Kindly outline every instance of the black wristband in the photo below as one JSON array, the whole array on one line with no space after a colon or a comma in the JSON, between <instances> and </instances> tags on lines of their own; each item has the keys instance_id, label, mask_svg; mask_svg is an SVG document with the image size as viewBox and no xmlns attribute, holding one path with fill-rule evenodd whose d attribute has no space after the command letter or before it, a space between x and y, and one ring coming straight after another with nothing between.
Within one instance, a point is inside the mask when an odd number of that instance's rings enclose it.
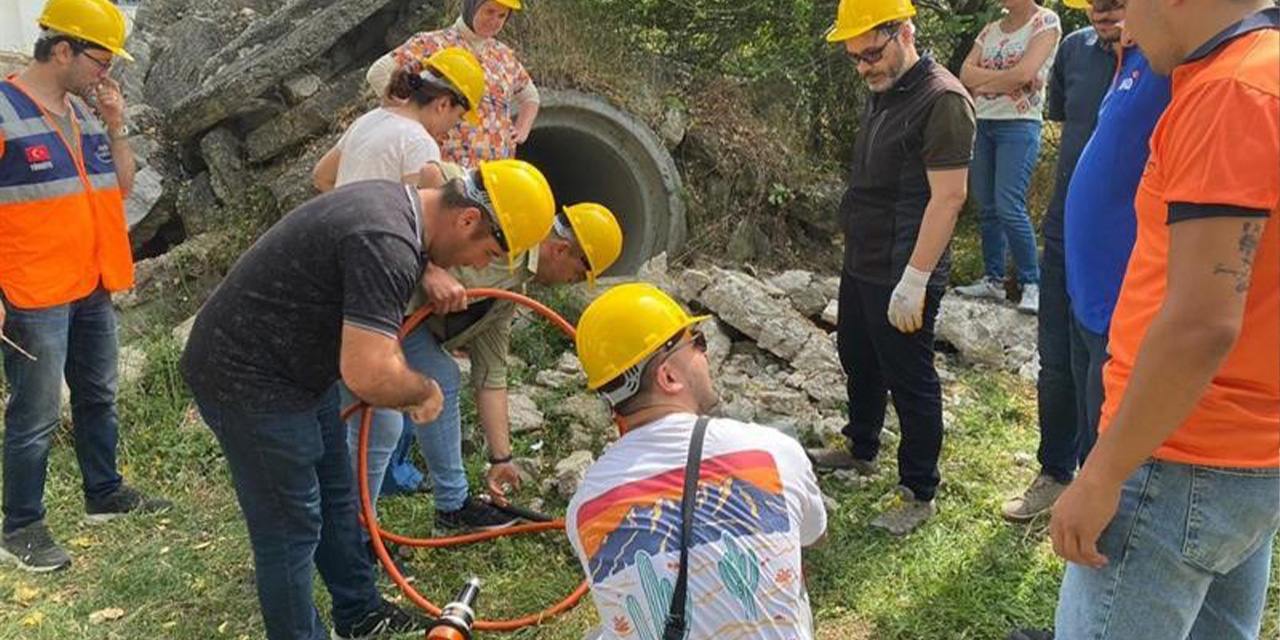
<instances>
[{"instance_id":1,"label":"black wristband","mask_svg":"<svg viewBox=\"0 0 1280 640\"><path fill-rule=\"evenodd\" d=\"M487 461L492 465L504 464L512 462L513 458L511 454L500 458L490 456Z\"/></svg>"}]
</instances>

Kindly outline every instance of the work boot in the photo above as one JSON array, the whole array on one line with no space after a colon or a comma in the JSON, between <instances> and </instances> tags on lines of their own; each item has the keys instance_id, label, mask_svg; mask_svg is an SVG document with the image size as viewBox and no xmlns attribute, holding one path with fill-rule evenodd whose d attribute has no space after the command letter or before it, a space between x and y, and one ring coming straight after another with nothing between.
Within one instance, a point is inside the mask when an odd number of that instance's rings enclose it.
<instances>
[{"instance_id":1,"label":"work boot","mask_svg":"<svg viewBox=\"0 0 1280 640\"><path fill-rule=\"evenodd\" d=\"M367 614L365 618L353 625L347 626L335 624L330 640L347 640L383 638L403 634L423 634L431 624L432 620L418 613L407 611L384 599L376 610Z\"/></svg>"},{"instance_id":2,"label":"work boot","mask_svg":"<svg viewBox=\"0 0 1280 640\"><path fill-rule=\"evenodd\" d=\"M912 532L936 513L936 506L932 500L918 500L910 489L904 486L898 486L895 490L895 494L889 507L872 521L871 526L877 528L882 529L896 536L902 536Z\"/></svg>"},{"instance_id":3,"label":"work boot","mask_svg":"<svg viewBox=\"0 0 1280 640\"><path fill-rule=\"evenodd\" d=\"M1028 284L1023 287L1021 300L1017 307L1018 311L1025 314L1034 315L1038 313L1040 293L1039 284Z\"/></svg>"},{"instance_id":4,"label":"work boot","mask_svg":"<svg viewBox=\"0 0 1280 640\"><path fill-rule=\"evenodd\" d=\"M1067 488L1070 484L1060 482L1048 474L1042 473L1036 477L1028 488L1020 495L1010 499L1002 506L1002 515L1008 521L1020 523L1029 521L1040 515L1049 511L1058 498Z\"/></svg>"},{"instance_id":5,"label":"work boot","mask_svg":"<svg viewBox=\"0 0 1280 640\"><path fill-rule=\"evenodd\" d=\"M844 447L830 447L828 448L812 448L806 449L806 453L814 467L818 471L853 470L863 476L874 476L879 472L878 463L875 459L865 460L856 457Z\"/></svg>"},{"instance_id":6,"label":"work boot","mask_svg":"<svg viewBox=\"0 0 1280 640\"><path fill-rule=\"evenodd\" d=\"M98 499L86 500L86 513L85 522L92 524L99 524L107 522L119 516L134 512L141 513L156 513L166 511L174 506L172 502L165 499L148 496L126 484L122 483L113 493Z\"/></svg>"},{"instance_id":7,"label":"work boot","mask_svg":"<svg viewBox=\"0 0 1280 640\"><path fill-rule=\"evenodd\" d=\"M1021 629L1011 633L1007 640L1054 640L1054 633L1050 630L1026 629Z\"/></svg>"},{"instance_id":8,"label":"work boot","mask_svg":"<svg viewBox=\"0 0 1280 640\"><path fill-rule=\"evenodd\" d=\"M53 540L45 522L41 520L9 533L5 533L0 544L0 558L13 562L22 569L30 572L43 573L64 569L70 566L72 561L68 553Z\"/></svg>"},{"instance_id":9,"label":"work boot","mask_svg":"<svg viewBox=\"0 0 1280 640\"><path fill-rule=\"evenodd\" d=\"M1006 296L1003 284L1000 280L988 277L980 280L972 284L955 288L955 292L960 295L970 297L982 299L1005 300Z\"/></svg>"},{"instance_id":10,"label":"work boot","mask_svg":"<svg viewBox=\"0 0 1280 640\"><path fill-rule=\"evenodd\" d=\"M453 511L436 510L435 527L437 531L449 534L456 534L471 531L488 531L506 528L515 524L519 518L499 509L488 503L469 496L460 509Z\"/></svg>"}]
</instances>

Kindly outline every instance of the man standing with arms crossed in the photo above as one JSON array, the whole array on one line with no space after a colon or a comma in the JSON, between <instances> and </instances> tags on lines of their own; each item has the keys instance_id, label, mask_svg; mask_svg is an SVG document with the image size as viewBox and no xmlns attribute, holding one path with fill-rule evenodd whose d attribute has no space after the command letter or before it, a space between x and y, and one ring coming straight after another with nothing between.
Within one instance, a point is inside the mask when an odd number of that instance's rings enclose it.
<instances>
[{"instance_id":1,"label":"man standing with arms crossed","mask_svg":"<svg viewBox=\"0 0 1280 640\"><path fill-rule=\"evenodd\" d=\"M949 242L967 191L968 166L972 158L975 122L972 100L958 80L929 56L921 56L916 47L915 9L908 0L842 0L834 26L826 36L829 42L842 42L872 92L855 146L850 183L841 205L846 243L839 301L838 350L848 381L850 420L844 431L852 448L810 451L816 467L853 469L864 474L875 474L888 392L892 395L903 433L898 454L901 499L871 523L898 536L911 532L936 512L933 501L939 481L938 463L943 432L940 382L934 364L934 324L949 272Z\"/></svg>"},{"instance_id":2,"label":"man standing with arms crossed","mask_svg":"<svg viewBox=\"0 0 1280 640\"><path fill-rule=\"evenodd\" d=\"M75 449L82 476L87 521L99 522L133 511L157 511L171 506L169 502L148 497L124 483L116 464L118 420L115 410L118 350L116 320L110 294L133 286L133 266L122 201L133 183L135 164L126 138L123 95L109 73L115 57L125 58L125 16L108 0L50 0L38 20L42 30L32 63L20 73L0 83L0 334L9 340L2 348L10 398L5 412L3 530L0 556L29 571L46 572L69 567L72 558L54 541L45 524L43 494L53 433L60 421L61 389L64 377L70 389ZM96 115L85 100L90 96L96 104Z\"/></svg>"}]
</instances>

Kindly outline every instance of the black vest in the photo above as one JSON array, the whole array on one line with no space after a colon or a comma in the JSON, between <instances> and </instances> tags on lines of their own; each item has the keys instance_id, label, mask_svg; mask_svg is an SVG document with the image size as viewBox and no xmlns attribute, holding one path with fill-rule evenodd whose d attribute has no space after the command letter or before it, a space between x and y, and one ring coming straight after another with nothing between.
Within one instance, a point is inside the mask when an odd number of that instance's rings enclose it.
<instances>
[{"instance_id":1,"label":"black vest","mask_svg":"<svg viewBox=\"0 0 1280 640\"><path fill-rule=\"evenodd\" d=\"M849 185L841 204L845 236L844 275L875 284L894 286L900 278L912 254L931 192L922 155L924 131L935 100L949 92L969 97L966 89L951 73L928 57L923 57L888 91L872 95L868 102L854 148ZM935 268L929 287L944 287L947 281L950 263L949 246Z\"/></svg>"}]
</instances>

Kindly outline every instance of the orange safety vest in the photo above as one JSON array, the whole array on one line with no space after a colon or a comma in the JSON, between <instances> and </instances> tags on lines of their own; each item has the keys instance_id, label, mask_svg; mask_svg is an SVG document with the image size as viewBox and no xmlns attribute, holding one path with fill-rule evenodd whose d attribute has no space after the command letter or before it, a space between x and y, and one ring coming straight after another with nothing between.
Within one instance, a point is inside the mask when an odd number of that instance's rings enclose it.
<instances>
[{"instance_id":1,"label":"orange safety vest","mask_svg":"<svg viewBox=\"0 0 1280 640\"><path fill-rule=\"evenodd\" d=\"M119 188L108 133L79 98L72 97L73 135L79 136L81 153L77 156L45 110L12 80L0 81L0 285L7 302L20 308L43 308L69 303L91 294L101 284L109 291L125 290L133 285L133 265L122 196Z\"/></svg>"}]
</instances>

